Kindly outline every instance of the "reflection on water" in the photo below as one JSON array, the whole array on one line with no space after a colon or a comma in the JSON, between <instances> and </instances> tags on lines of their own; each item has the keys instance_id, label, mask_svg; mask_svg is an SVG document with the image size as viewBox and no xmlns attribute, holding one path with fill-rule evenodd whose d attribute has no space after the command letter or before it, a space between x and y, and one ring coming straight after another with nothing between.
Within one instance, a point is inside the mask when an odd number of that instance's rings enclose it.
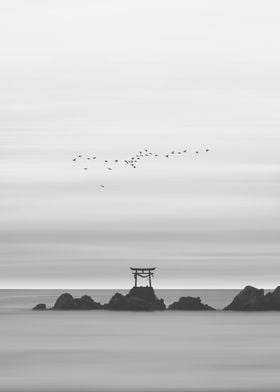
<instances>
[{"instance_id":1,"label":"reflection on water","mask_svg":"<svg viewBox=\"0 0 280 392\"><path fill-rule=\"evenodd\" d=\"M280 382L279 368L280 360L279 330L280 312L247 313L231 312L156 312L150 313L95 311L61 312L33 312L27 309L32 295L32 304L43 301L37 297L43 293L14 292L1 291L0 310L0 391L126 391L151 390L166 391L176 390L185 391L242 391L246 390L255 391L279 390ZM45 293L45 297L50 296L54 293ZM215 293L216 297L223 294Z\"/></svg>"}]
</instances>

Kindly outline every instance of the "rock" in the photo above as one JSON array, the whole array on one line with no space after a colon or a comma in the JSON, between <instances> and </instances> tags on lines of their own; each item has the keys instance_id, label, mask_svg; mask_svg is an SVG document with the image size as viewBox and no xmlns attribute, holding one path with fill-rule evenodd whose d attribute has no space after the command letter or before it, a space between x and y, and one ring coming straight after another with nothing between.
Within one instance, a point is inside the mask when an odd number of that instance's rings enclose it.
<instances>
[{"instance_id":1,"label":"rock","mask_svg":"<svg viewBox=\"0 0 280 392\"><path fill-rule=\"evenodd\" d=\"M103 308L101 304L94 301L90 296L84 295L83 297L79 298L73 298L72 294L67 293L63 293L57 300L53 308L55 310L84 310L99 309Z\"/></svg>"},{"instance_id":2,"label":"rock","mask_svg":"<svg viewBox=\"0 0 280 392\"><path fill-rule=\"evenodd\" d=\"M144 300L145 301L151 302L155 300L156 297L155 294L153 287L134 287L129 291L128 296L140 298Z\"/></svg>"},{"instance_id":3,"label":"rock","mask_svg":"<svg viewBox=\"0 0 280 392\"><path fill-rule=\"evenodd\" d=\"M41 304L37 304L32 310L36 310L37 311L39 310L40 311L48 309L46 308L46 304L39 303Z\"/></svg>"},{"instance_id":4,"label":"rock","mask_svg":"<svg viewBox=\"0 0 280 392\"><path fill-rule=\"evenodd\" d=\"M85 295L80 298L76 298L74 299L75 305L75 309L86 310L101 309L102 307L102 305L101 304L94 301L90 296L86 295Z\"/></svg>"},{"instance_id":5,"label":"rock","mask_svg":"<svg viewBox=\"0 0 280 392\"><path fill-rule=\"evenodd\" d=\"M57 299L53 308L53 309L58 310L73 310L75 307L75 303L74 299L72 295L68 293L64 293Z\"/></svg>"},{"instance_id":6,"label":"rock","mask_svg":"<svg viewBox=\"0 0 280 392\"><path fill-rule=\"evenodd\" d=\"M271 294L271 292L266 294L265 297L265 306L266 310L280 310L280 286L278 286Z\"/></svg>"},{"instance_id":7,"label":"rock","mask_svg":"<svg viewBox=\"0 0 280 392\"><path fill-rule=\"evenodd\" d=\"M131 298L127 295L123 295L119 293L116 293L110 300L108 304L104 306L106 309L117 310L149 310L146 308L150 306L146 304L146 302L141 299L134 297L136 298Z\"/></svg>"},{"instance_id":8,"label":"rock","mask_svg":"<svg viewBox=\"0 0 280 392\"><path fill-rule=\"evenodd\" d=\"M143 307L148 308L144 310L165 310L166 308L165 304L163 299L158 299L156 295L155 296L154 288L146 286L148 287L133 287L127 295L130 301L136 301L140 306L140 301L143 301L146 305Z\"/></svg>"},{"instance_id":9,"label":"rock","mask_svg":"<svg viewBox=\"0 0 280 392\"><path fill-rule=\"evenodd\" d=\"M229 310L248 311L265 310L269 308L267 301L267 298L265 298L264 291L263 289L258 289L254 287L250 286L246 286L233 300L228 306L223 309L225 310Z\"/></svg>"},{"instance_id":10,"label":"rock","mask_svg":"<svg viewBox=\"0 0 280 392\"><path fill-rule=\"evenodd\" d=\"M201 310L216 310L206 304L201 303L201 301L200 297L191 297L187 296L189 297L181 297L178 301L173 303L169 305L168 310L196 310L194 311Z\"/></svg>"},{"instance_id":11,"label":"rock","mask_svg":"<svg viewBox=\"0 0 280 392\"><path fill-rule=\"evenodd\" d=\"M144 311L161 310L165 310L166 308L163 300L157 298L152 287L133 287L127 295L123 295L117 292L110 300L108 304L104 305L104 309L117 310L125 310Z\"/></svg>"}]
</instances>

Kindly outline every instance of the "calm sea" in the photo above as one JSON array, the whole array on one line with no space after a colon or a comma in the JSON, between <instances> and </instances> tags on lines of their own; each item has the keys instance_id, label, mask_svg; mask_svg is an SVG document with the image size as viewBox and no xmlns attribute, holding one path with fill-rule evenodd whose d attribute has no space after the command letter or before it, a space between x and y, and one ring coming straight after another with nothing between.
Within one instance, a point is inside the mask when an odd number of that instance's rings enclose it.
<instances>
[{"instance_id":1,"label":"calm sea","mask_svg":"<svg viewBox=\"0 0 280 392\"><path fill-rule=\"evenodd\" d=\"M151 313L96 311L62 312L32 312L31 308L40 301L51 307L61 291L53 290L0 290L0 391L43 391L95 392L100 391L225 391L280 391L280 312L254 312L250 313L232 312L155 312ZM229 303L238 290L157 290L157 296L164 298L167 305L183 295L200 296L205 303L220 309ZM116 290L66 290L77 296L88 294L102 303L106 302Z\"/></svg>"}]
</instances>

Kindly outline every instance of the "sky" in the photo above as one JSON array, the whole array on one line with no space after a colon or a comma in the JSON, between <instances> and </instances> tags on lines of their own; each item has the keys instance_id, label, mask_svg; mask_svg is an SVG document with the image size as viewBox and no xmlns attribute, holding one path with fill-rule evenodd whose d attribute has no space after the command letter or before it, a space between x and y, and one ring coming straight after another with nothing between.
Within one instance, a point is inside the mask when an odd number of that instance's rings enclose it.
<instances>
[{"instance_id":1,"label":"sky","mask_svg":"<svg viewBox=\"0 0 280 392\"><path fill-rule=\"evenodd\" d=\"M1 49L0 80L0 288L129 288L134 283L129 266L156 266L154 288L238 288L248 284L270 288L280 284L280 175L280 110L279 2L268 0L145 0L137 2L125 0L66 0L0 1L0 45ZM148 158L134 170L121 163L108 172L104 160L124 160L146 148L161 155L158 159ZM172 150L180 151L185 148L189 153L171 160L161 157ZM71 161L79 154L98 157L95 162Z\"/></svg>"}]
</instances>

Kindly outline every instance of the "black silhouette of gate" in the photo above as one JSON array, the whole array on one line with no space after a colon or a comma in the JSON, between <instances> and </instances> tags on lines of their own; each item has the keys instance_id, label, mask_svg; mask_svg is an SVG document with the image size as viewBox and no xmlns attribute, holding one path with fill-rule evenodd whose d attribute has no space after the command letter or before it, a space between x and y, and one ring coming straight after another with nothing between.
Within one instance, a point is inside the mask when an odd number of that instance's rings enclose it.
<instances>
[{"instance_id":1,"label":"black silhouette of gate","mask_svg":"<svg viewBox=\"0 0 280 392\"><path fill-rule=\"evenodd\" d=\"M144 278L148 278L149 280L149 287L152 287L151 283L151 279L154 275L153 271L157 268L156 267L150 268L144 268L136 267L134 268L130 267L131 270L134 277L134 282L135 280L134 286L137 287L137 278L139 277Z\"/></svg>"}]
</instances>

